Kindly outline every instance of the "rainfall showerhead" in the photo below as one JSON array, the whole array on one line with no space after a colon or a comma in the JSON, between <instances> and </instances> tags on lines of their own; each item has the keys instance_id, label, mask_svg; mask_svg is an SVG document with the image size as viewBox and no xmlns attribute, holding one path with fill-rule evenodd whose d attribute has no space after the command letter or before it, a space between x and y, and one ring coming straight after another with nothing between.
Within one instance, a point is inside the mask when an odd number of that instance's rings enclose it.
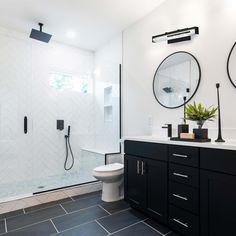
<instances>
[{"instance_id":1,"label":"rainfall showerhead","mask_svg":"<svg viewBox=\"0 0 236 236\"><path fill-rule=\"evenodd\" d=\"M52 36L52 35L45 33L42 31L43 24L41 23L39 23L40 30L32 29L31 31L30 38L41 41L47 43L49 42Z\"/></svg>"}]
</instances>

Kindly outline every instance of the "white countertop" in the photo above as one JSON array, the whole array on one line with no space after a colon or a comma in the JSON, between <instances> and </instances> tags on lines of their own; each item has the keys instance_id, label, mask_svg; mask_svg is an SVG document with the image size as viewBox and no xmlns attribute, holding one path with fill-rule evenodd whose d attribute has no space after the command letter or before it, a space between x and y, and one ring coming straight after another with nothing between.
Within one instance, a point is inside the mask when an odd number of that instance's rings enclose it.
<instances>
[{"instance_id":1,"label":"white countertop","mask_svg":"<svg viewBox=\"0 0 236 236\"><path fill-rule=\"evenodd\" d=\"M162 138L155 136L130 136L126 137L123 137L121 140L122 143L125 140L129 140L147 142L157 143L166 144L178 145L187 146L199 147L208 148L221 149L232 150L236 150L236 140L229 140L231 139L225 140L227 142L221 143L217 143L213 140L210 142L203 143L197 142L178 141L173 141L167 138Z\"/></svg>"}]
</instances>

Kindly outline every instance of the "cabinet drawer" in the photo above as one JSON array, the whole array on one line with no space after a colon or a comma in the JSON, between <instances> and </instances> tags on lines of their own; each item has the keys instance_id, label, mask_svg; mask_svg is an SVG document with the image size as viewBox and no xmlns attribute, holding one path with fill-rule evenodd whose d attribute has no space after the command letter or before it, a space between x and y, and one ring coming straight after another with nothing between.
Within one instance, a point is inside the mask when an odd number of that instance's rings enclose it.
<instances>
[{"instance_id":1,"label":"cabinet drawer","mask_svg":"<svg viewBox=\"0 0 236 236\"><path fill-rule=\"evenodd\" d=\"M170 227L184 235L189 236L198 236L199 234L199 221L198 216L196 216L190 213L176 207L172 206L170 206L169 209L169 223Z\"/></svg>"},{"instance_id":2,"label":"cabinet drawer","mask_svg":"<svg viewBox=\"0 0 236 236\"><path fill-rule=\"evenodd\" d=\"M167 161L168 155L168 149L167 145L163 144L151 143L145 142L141 142L135 141L125 140L124 145L124 152L127 154L138 156L145 157L153 159Z\"/></svg>"},{"instance_id":3,"label":"cabinet drawer","mask_svg":"<svg viewBox=\"0 0 236 236\"><path fill-rule=\"evenodd\" d=\"M195 187L199 187L199 170L195 168L171 163L169 166L169 179L173 181L191 186Z\"/></svg>"},{"instance_id":4,"label":"cabinet drawer","mask_svg":"<svg viewBox=\"0 0 236 236\"><path fill-rule=\"evenodd\" d=\"M233 175L236 175L236 151L230 150L219 149L201 148L200 151L201 168L210 170L217 171Z\"/></svg>"},{"instance_id":5,"label":"cabinet drawer","mask_svg":"<svg viewBox=\"0 0 236 236\"><path fill-rule=\"evenodd\" d=\"M174 205L190 211L196 214L198 214L199 210L199 191L197 188L193 188L185 185L172 182L170 182L169 185L169 197L170 203L172 203Z\"/></svg>"},{"instance_id":6,"label":"cabinet drawer","mask_svg":"<svg viewBox=\"0 0 236 236\"><path fill-rule=\"evenodd\" d=\"M199 165L199 148L193 147L189 147L173 145L170 145L169 148L169 161L175 163L177 163L189 166L198 167Z\"/></svg>"}]
</instances>

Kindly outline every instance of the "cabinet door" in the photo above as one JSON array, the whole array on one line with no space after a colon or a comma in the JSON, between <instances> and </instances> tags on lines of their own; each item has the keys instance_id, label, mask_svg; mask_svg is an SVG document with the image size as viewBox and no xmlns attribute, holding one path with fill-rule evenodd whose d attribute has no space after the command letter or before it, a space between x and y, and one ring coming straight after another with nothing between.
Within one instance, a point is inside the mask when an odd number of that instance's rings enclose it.
<instances>
[{"instance_id":1,"label":"cabinet door","mask_svg":"<svg viewBox=\"0 0 236 236\"><path fill-rule=\"evenodd\" d=\"M146 177L143 171L142 170L143 165L144 167L144 163L143 159L133 156L129 155L125 155L125 200L129 202L132 205L137 207L144 208L146 204Z\"/></svg>"},{"instance_id":2,"label":"cabinet door","mask_svg":"<svg viewBox=\"0 0 236 236\"><path fill-rule=\"evenodd\" d=\"M206 171L201 170L200 175L200 180L201 188L200 199L201 231L201 235L208 236L221 236L223 235L232 236L236 235L235 233L236 217L236 176L227 175L214 172Z\"/></svg>"},{"instance_id":3,"label":"cabinet door","mask_svg":"<svg viewBox=\"0 0 236 236\"><path fill-rule=\"evenodd\" d=\"M150 215L158 220L163 223L167 223L167 198L168 200L167 193L167 163L159 161L156 161L148 160L145 167L147 179L147 209Z\"/></svg>"}]
</instances>

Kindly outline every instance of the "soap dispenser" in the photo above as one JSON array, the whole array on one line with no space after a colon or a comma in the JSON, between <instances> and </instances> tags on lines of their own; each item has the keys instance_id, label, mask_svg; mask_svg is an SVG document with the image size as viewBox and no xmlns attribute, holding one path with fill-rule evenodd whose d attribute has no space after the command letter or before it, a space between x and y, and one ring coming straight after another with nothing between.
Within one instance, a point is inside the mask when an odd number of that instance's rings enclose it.
<instances>
[{"instance_id":1,"label":"soap dispenser","mask_svg":"<svg viewBox=\"0 0 236 236\"><path fill-rule=\"evenodd\" d=\"M178 138L180 138L180 134L183 133L189 133L189 126L190 125L186 124L186 116L185 112L186 108L186 99L188 98L184 97L183 96L184 104L184 118L182 119L182 123L178 125Z\"/></svg>"},{"instance_id":2,"label":"soap dispenser","mask_svg":"<svg viewBox=\"0 0 236 236\"><path fill-rule=\"evenodd\" d=\"M182 124L179 124L178 127L178 138L180 138L180 134L183 133L189 133L189 125L185 123L187 122L183 119Z\"/></svg>"}]
</instances>

